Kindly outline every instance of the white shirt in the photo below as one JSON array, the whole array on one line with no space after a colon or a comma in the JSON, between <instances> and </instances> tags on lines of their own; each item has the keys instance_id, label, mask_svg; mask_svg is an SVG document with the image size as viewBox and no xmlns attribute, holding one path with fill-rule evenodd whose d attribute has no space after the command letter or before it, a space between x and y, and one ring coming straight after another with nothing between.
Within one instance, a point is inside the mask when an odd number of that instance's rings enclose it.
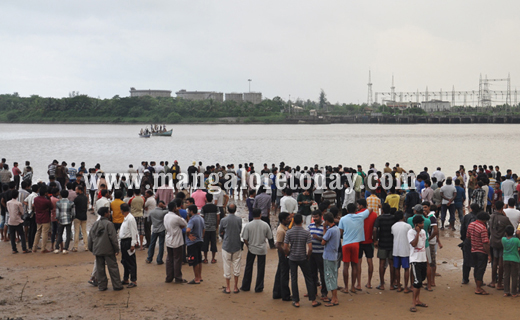
<instances>
[{"instance_id":1,"label":"white shirt","mask_svg":"<svg viewBox=\"0 0 520 320\"><path fill-rule=\"evenodd\" d=\"M98 215L99 208L106 207L110 209L110 203L111 203L109 199L105 197L102 197L96 201L95 206L96 210L95 214L97 215L97 220L98 220L102 217Z\"/></svg>"},{"instance_id":2,"label":"white shirt","mask_svg":"<svg viewBox=\"0 0 520 320\"><path fill-rule=\"evenodd\" d=\"M352 203L356 203L355 200L355 193L353 189L354 188L348 187L350 188L345 189L345 193L344 200L342 207L346 209L348 204Z\"/></svg>"},{"instance_id":3,"label":"white shirt","mask_svg":"<svg viewBox=\"0 0 520 320\"><path fill-rule=\"evenodd\" d=\"M25 199L25 201L27 204L27 210L28 212L32 212L33 209L34 199L35 198L39 195L37 194L39 193L33 192Z\"/></svg>"},{"instance_id":4,"label":"white shirt","mask_svg":"<svg viewBox=\"0 0 520 320\"><path fill-rule=\"evenodd\" d=\"M504 211L506 215L510 220L515 229L516 230L520 221L520 211L516 209L512 208L505 208Z\"/></svg>"},{"instance_id":5,"label":"white shirt","mask_svg":"<svg viewBox=\"0 0 520 320\"><path fill-rule=\"evenodd\" d=\"M135 246L137 242L137 238L138 234L137 225L135 219L131 213L128 213L128 214L124 219L119 231L119 238L122 239L130 238L132 239L131 246Z\"/></svg>"},{"instance_id":6,"label":"white shirt","mask_svg":"<svg viewBox=\"0 0 520 320\"><path fill-rule=\"evenodd\" d=\"M176 214L172 212L168 212L164 218L164 225L166 230L166 234L165 241L167 247L172 248L177 248L183 245L184 241L182 233L182 228L187 227L187 222L183 218Z\"/></svg>"},{"instance_id":7,"label":"white shirt","mask_svg":"<svg viewBox=\"0 0 520 320\"><path fill-rule=\"evenodd\" d=\"M426 250L425 248L426 238L426 234L424 230L425 229L421 229L417 244L414 248L410 243L414 240L417 233L415 229L410 229L407 234L408 238L410 253L409 263L416 262L427 262Z\"/></svg>"},{"instance_id":8,"label":"white shirt","mask_svg":"<svg viewBox=\"0 0 520 320\"><path fill-rule=\"evenodd\" d=\"M437 178L437 182L439 182L445 180L445 176L443 172L436 170L438 171L436 171L432 174L432 178L433 177Z\"/></svg>"},{"instance_id":9,"label":"white shirt","mask_svg":"<svg viewBox=\"0 0 520 320\"><path fill-rule=\"evenodd\" d=\"M407 223L402 221L398 221L392 226L391 231L393 235L394 239L393 246L393 256L402 257L409 257L410 253L410 247L408 239L408 232L412 227Z\"/></svg>"},{"instance_id":10,"label":"white shirt","mask_svg":"<svg viewBox=\"0 0 520 320\"><path fill-rule=\"evenodd\" d=\"M154 197L152 196L146 199L144 206L144 217L148 217L150 212L151 211L156 208L156 201Z\"/></svg>"},{"instance_id":11,"label":"white shirt","mask_svg":"<svg viewBox=\"0 0 520 320\"><path fill-rule=\"evenodd\" d=\"M291 196L285 196L280 200L281 208L281 212L296 213L297 213L298 209L298 204L296 199L295 199Z\"/></svg>"},{"instance_id":12,"label":"white shirt","mask_svg":"<svg viewBox=\"0 0 520 320\"><path fill-rule=\"evenodd\" d=\"M513 197L514 189L514 182L512 181L513 180L507 179L506 180L502 182L501 187L503 194L504 199L508 199L512 197ZM506 202L505 200L504 202Z\"/></svg>"}]
</instances>

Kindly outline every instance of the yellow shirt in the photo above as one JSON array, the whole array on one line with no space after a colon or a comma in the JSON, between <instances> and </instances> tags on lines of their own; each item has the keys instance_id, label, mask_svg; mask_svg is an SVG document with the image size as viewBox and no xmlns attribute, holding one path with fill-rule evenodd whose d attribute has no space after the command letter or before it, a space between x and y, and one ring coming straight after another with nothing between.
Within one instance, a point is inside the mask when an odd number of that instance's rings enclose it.
<instances>
[{"instance_id":1,"label":"yellow shirt","mask_svg":"<svg viewBox=\"0 0 520 320\"><path fill-rule=\"evenodd\" d=\"M387 196L385 200L385 203L388 203L392 208L396 208L396 210L399 210L399 206L400 196L396 194L391 194Z\"/></svg>"},{"instance_id":2,"label":"yellow shirt","mask_svg":"<svg viewBox=\"0 0 520 320\"><path fill-rule=\"evenodd\" d=\"M115 199L111 204L110 206L112 211L112 222L115 223L123 223L124 219L124 217L121 212L120 205L124 203L123 201L119 199Z\"/></svg>"}]
</instances>

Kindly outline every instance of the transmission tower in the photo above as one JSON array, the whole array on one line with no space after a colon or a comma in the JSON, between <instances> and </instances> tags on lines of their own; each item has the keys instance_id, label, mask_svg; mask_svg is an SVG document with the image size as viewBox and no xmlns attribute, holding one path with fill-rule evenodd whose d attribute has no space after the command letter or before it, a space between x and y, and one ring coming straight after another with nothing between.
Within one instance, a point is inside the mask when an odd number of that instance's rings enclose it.
<instances>
[{"instance_id":1,"label":"transmission tower","mask_svg":"<svg viewBox=\"0 0 520 320\"><path fill-rule=\"evenodd\" d=\"M373 99L372 86L373 85L371 81L371 72L369 69L368 91L367 102L368 107L369 105L370 107L373 103Z\"/></svg>"},{"instance_id":2,"label":"transmission tower","mask_svg":"<svg viewBox=\"0 0 520 320\"><path fill-rule=\"evenodd\" d=\"M498 94L502 94L502 98L505 93L502 91L494 91L490 90L490 82L507 82L507 88L505 94L505 104L510 107L511 103L511 95L510 78L510 74L508 74L508 78L500 79L488 79L486 74L484 80L480 74L479 87L479 96L478 107L492 107L492 94L494 94L497 99Z\"/></svg>"},{"instance_id":3,"label":"transmission tower","mask_svg":"<svg viewBox=\"0 0 520 320\"><path fill-rule=\"evenodd\" d=\"M391 94L391 100L395 102L396 101L395 92L394 77L394 75L392 75L392 79Z\"/></svg>"}]
</instances>

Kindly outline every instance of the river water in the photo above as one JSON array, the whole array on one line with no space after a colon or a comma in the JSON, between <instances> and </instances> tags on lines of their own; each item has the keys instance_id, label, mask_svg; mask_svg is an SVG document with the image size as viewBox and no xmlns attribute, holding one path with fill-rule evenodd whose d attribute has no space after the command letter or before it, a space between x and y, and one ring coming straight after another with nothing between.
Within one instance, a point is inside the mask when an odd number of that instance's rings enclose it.
<instances>
[{"instance_id":1,"label":"river water","mask_svg":"<svg viewBox=\"0 0 520 320\"><path fill-rule=\"evenodd\" d=\"M333 165L354 166L361 164L366 171L372 162L381 170L387 160L393 166L397 163L407 170L421 171L425 165L431 174L439 165L447 175L453 175L461 163L468 169L475 164L499 165L503 173L509 168L516 172L520 171L519 150L514 147L520 134L520 126L515 124L420 124L398 125L359 124L304 125L185 125L167 126L173 129L173 137L153 137L149 139L139 138L138 133L142 125L84 124L0 124L0 158L6 158L10 168L16 160L22 168L26 160L31 161L36 179L46 177L47 165L54 159L69 163L85 161L88 169L98 163L105 172L126 172L129 164L139 165L140 161L179 161L181 169L185 169L194 161L201 161L206 165L218 163L223 164L253 162L258 169L265 163L278 165L282 160L288 165Z\"/></svg>"}]
</instances>

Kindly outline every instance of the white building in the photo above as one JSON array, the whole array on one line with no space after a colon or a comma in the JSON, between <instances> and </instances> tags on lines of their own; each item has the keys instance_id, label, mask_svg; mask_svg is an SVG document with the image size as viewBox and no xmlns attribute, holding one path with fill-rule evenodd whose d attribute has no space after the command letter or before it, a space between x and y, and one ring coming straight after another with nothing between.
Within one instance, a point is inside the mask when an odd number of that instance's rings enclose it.
<instances>
[{"instance_id":1,"label":"white building","mask_svg":"<svg viewBox=\"0 0 520 320\"><path fill-rule=\"evenodd\" d=\"M225 96L225 100L228 101L234 101L238 103L244 102L243 101L243 94L241 93L226 93Z\"/></svg>"},{"instance_id":2,"label":"white building","mask_svg":"<svg viewBox=\"0 0 520 320\"><path fill-rule=\"evenodd\" d=\"M433 100L429 101L425 101L421 103L421 108L428 112L435 112L449 110L451 109L451 105L450 102L446 101L436 100Z\"/></svg>"},{"instance_id":3,"label":"white building","mask_svg":"<svg viewBox=\"0 0 520 320\"><path fill-rule=\"evenodd\" d=\"M259 92L246 92L248 93L244 93L243 96L244 101L248 102L252 102L254 104L258 104L262 102L262 94Z\"/></svg>"}]
</instances>

